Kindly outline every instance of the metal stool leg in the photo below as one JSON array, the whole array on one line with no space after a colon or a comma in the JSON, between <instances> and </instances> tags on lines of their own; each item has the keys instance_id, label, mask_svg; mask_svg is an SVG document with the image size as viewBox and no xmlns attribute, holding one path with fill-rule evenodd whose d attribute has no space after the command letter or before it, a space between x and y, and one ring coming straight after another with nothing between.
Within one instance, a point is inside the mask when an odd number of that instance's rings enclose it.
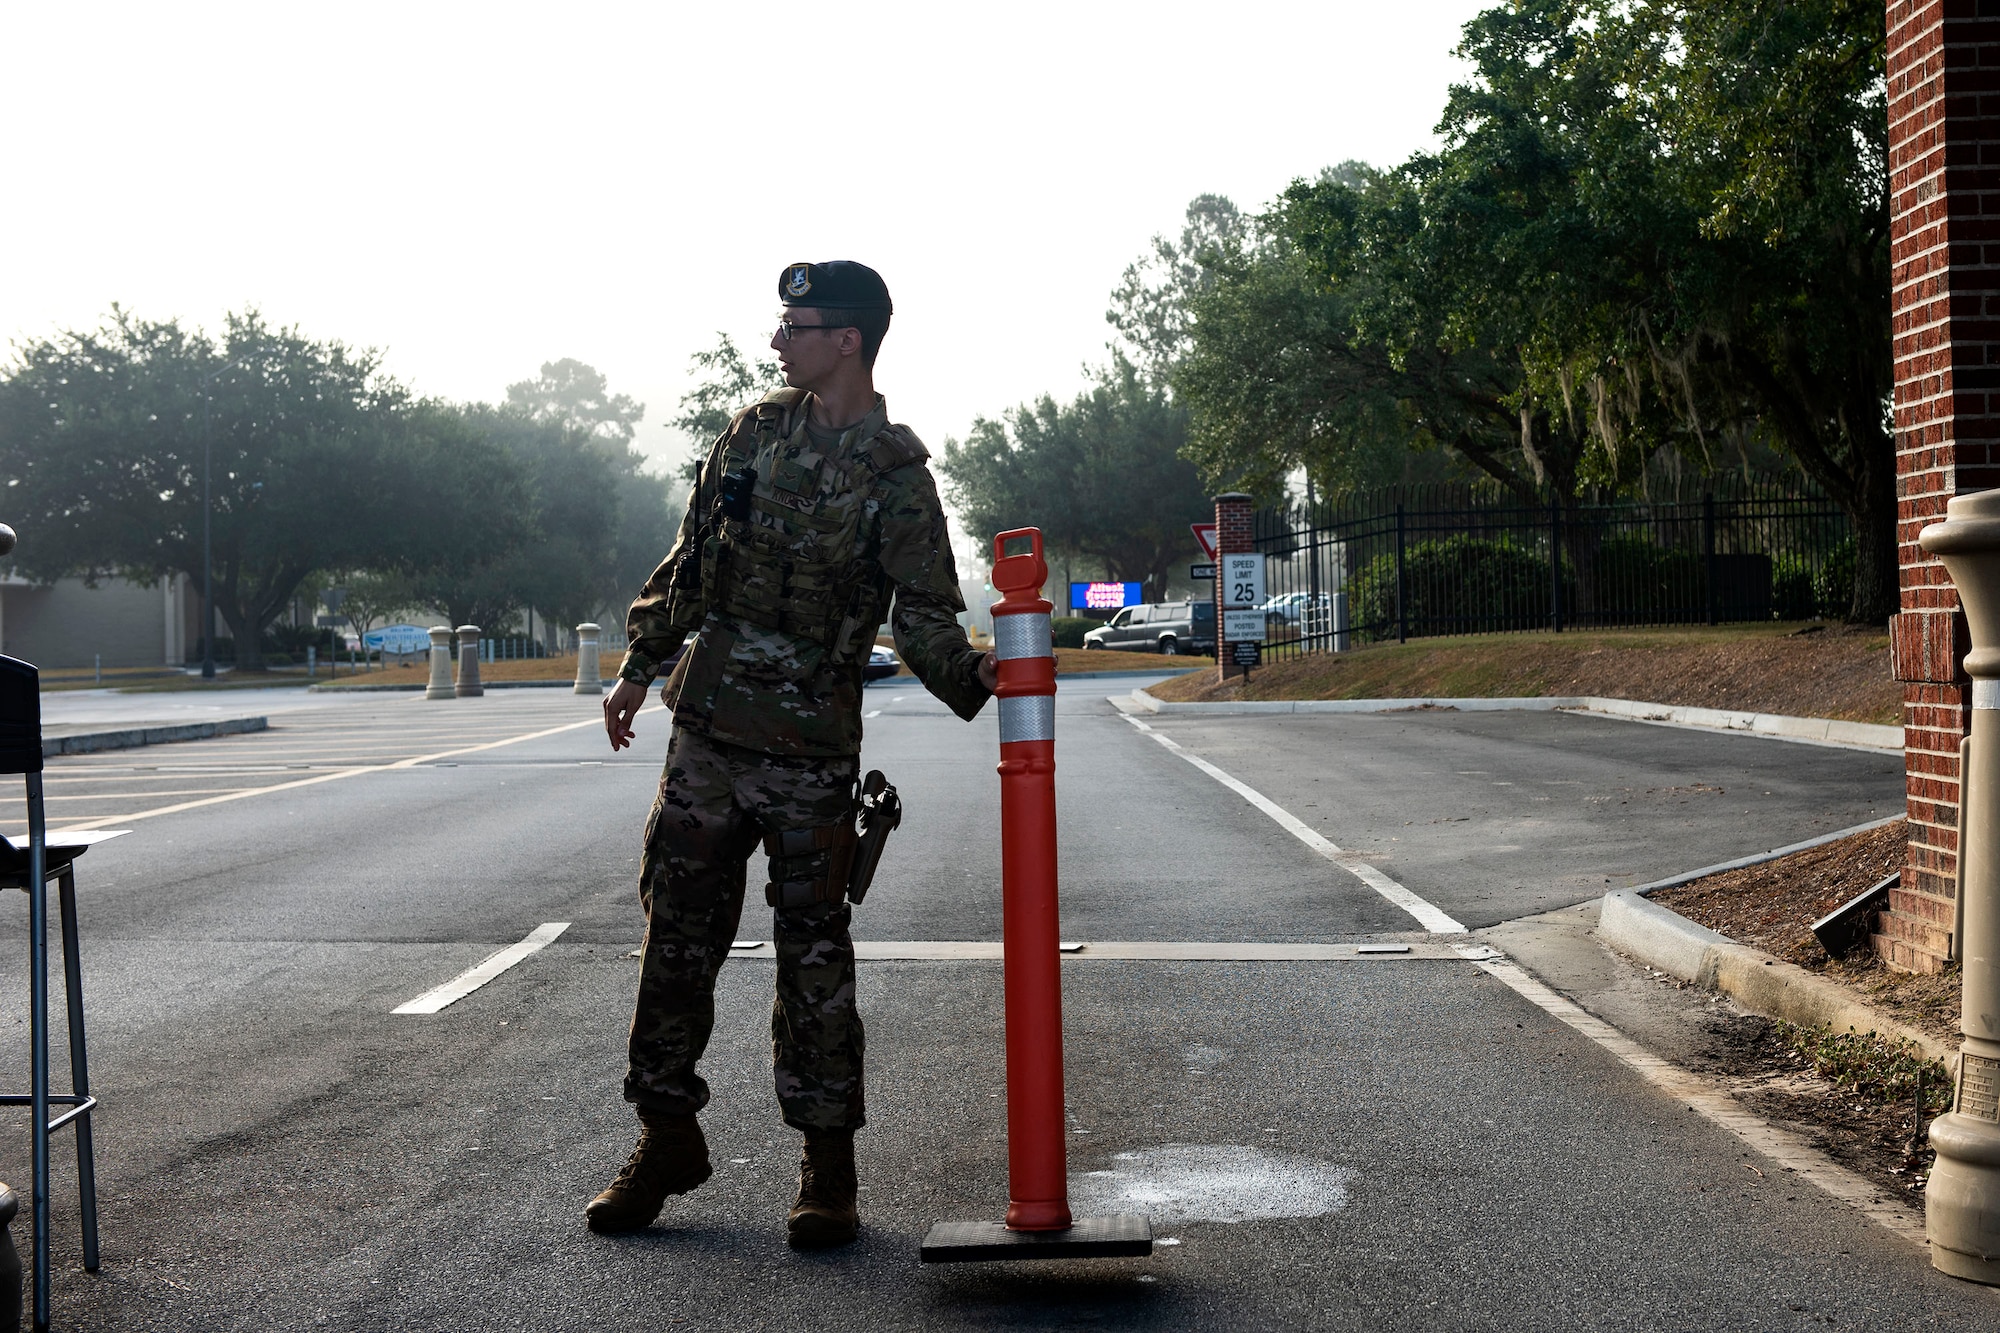
<instances>
[{"instance_id":1,"label":"metal stool leg","mask_svg":"<svg viewBox=\"0 0 2000 1333\"><path fill-rule=\"evenodd\" d=\"M76 1139L84 1267L93 1273L99 1270L98 1225L91 1109L85 1100L90 1096L85 1034L78 923L73 870L66 866L59 877L59 904L63 941L72 1091L81 1109L72 1124Z\"/></svg>"},{"instance_id":2,"label":"metal stool leg","mask_svg":"<svg viewBox=\"0 0 2000 1333\"><path fill-rule=\"evenodd\" d=\"M46 835L42 775L34 771L25 777L30 828L29 900L31 1045L32 1245L34 1297L33 1316L35 1333L46 1333L50 1323L49 1176L49 1068L48 1063L46 897Z\"/></svg>"}]
</instances>

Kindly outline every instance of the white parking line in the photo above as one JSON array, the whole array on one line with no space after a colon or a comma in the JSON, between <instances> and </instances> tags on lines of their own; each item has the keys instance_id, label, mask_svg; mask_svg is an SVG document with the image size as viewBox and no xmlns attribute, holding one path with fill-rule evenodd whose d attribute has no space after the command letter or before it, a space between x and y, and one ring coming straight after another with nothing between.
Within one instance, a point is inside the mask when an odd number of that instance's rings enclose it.
<instances>
[{"instance_id":1,"label":"white parking line","mask_svg":"<svg viewBox=\"0 0 2000 1333\"><path fill-rule=\"evenodd\" d=\"M603 725L601 717L504 737L499 739L382 763L340 768L298 780L238 790L221 795L181 802L146 810L96 818L82 824L67 827L88 829L152 818L277 792L293 790L368 774L409 769L437 761L509 746L583 728ZM664 705L658 705L647 713L666 711Z\"/></svg>"},{"instance_id":2,"label":"white parking line","mask_svg":"<svg viewBox=\"0 0 2000 1333\"><path fill-rule=\"evenodd\" d=\"M569 922L551 922L539 926L521 941L502 950L447 982L393 1009L392 1014L434 1014L483 986L505 971L543 948L562 934L569 926Z\"/></svg>"},{"instance_id":3,"label":"white parking line","mask_svg":"<svg viewBox=\"0 0 2000 1333\"><path fill-rule=\"evenodd\" d=\"M1385 899L1411 915L1432 934L1466 934L1466 927L1364 860L1338 847L1268 798L1211 763L1190 752L1136 717L1122 714L1124 720L1240 796L1268 816L1309 848L1358 878Z\"/></svg>"}]
</instances>

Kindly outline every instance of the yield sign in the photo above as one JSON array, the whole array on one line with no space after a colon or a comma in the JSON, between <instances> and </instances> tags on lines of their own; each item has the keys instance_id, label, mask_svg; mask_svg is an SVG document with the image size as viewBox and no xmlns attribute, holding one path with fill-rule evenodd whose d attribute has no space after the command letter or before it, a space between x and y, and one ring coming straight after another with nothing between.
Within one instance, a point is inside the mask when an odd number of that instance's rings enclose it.
<instances>
[{"instance_id":1,"label":"yield sign","mask_svg":"<svg viewBox=\"0 0 2000 1333\"><path fill-rule=\"evenodd\" d=\"M1198 543L1208 560L1213 561L1217 559L1217 525L1213 523L1197 523L1189 525Z\"/></svg>"}]
</instances>

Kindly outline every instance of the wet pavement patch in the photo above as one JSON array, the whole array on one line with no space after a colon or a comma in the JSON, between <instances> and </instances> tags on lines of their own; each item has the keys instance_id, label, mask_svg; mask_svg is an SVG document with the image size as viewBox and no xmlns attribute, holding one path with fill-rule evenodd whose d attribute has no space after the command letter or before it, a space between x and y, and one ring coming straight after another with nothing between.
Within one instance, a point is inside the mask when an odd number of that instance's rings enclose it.
<instances>
[{"instance_id":1,"label":"wet pavement patch","mask_svg":"<svg viewBox=\"0 0 2000 1333\"><path fill-rule=\"evenodd\" d=\"M1316 1217L1344 1210L1354 1170L1314 1159L1266 1152L1249 1146L1226 1145L1167 1145L1151 1150L1114 1154L1107 1169L1084 1172L1072 1182L1072 1205L1080 1213L1142 1213L1155 1224L1198 1221L1233 1223L1255 1220Z\"/></svg>"}]
</instances>

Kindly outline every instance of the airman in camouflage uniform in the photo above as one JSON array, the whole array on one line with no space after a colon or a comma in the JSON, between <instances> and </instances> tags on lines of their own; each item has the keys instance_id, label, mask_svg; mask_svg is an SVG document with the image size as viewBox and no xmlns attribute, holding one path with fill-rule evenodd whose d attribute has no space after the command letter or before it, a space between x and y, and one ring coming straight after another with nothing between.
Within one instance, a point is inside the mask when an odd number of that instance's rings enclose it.
<instances>
[{"instance_id":1,"label":"airman in camouflage uniform","mask_svg":"<svg viewBox=\"0 0 2000 1333\"><path fill-rule=\"evenodd\" d=\"M621 683L604 704L614 749L624 743L647 686L692 635L663 692L676 720L658 795L646 827L639 896L649 919L624 1092L642 1118L641 1143L619 1179L586 1209L595 1230L625 1230L650 1224L667 1195L693 1188L710 1174L696 1115L710 1095L695 1067L712 1030L714 980L735 935L746 889L746 860L761 842L773 857L765 896L774 908L778 982L772 1018L775 1082L785 1121L807 1135L800 1196L788 1226L794 1245L851 1241L857 1226L851 1135L864 1124L863 1052L845 871L861 740L862 669L886 615L904 659L926 687L969 721L993 687L992 663L969 644L955 617L965 609L925 448L908 429L890 423L869 369L890 315L887 290L871 269L838 263L789 266L779 280L786 318L773 342L790 385L739 413L706 455L675 545L631 606Z\"/></svg>"}]
</instances>

